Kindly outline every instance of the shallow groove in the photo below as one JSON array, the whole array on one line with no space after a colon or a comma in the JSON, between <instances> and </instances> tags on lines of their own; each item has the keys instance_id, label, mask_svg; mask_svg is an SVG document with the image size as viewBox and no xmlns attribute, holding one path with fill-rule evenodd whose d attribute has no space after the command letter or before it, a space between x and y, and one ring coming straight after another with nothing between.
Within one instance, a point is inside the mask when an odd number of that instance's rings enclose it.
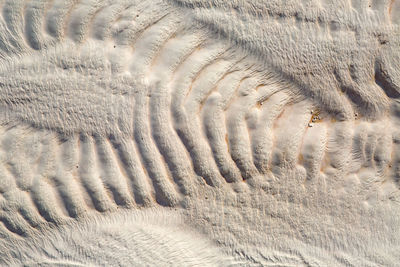
<instances>
[{"instance_id":1,"label":"shallow groove","mask_svg":"<svg viewBox=\"0 0 400 267\"><path fill-rule=\"evenodd\" d=\"M80 137L81 144L80 151L79 172L79 176L83 185L87 192L96 210L103 212L111 209L112 206L108 197L105 191L104 185L100 179L100 177L96 170L98 170L96 162L95 155L94 143L91 136L81 134Z\"/></svg>"},{"instance_id":2,"label":"shallow groove","mask_svg":"<svg viewBox=\"0 0 400 267\"><path fill-rule=\"evenodd\" d=\"M146 181L148 178L144 172L140 162L140 160L136 154L137 152L135 148L135 145L132 140L125 140L117 138L112 138L111 141L114 147L118 152L118 155L127 174L130 181L136 203L139 205L147 206L151 204L151 194L146 183Z\"/></svg>"}]
</instances>

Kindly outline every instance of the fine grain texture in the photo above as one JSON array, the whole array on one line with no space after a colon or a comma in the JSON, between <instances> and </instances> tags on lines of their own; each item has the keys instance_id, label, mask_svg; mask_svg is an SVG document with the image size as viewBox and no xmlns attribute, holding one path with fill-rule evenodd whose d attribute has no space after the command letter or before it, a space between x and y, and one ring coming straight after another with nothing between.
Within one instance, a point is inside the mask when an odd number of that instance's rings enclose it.
<instances>
[{"instance_id":1,"label":"fine grain texture","mask_svg":"<svg viewBox=\"0 0 400 267\"><path fill-rule=\"evenodd\" d=\"M0 0L0 266L11 266L397 266L400 261L400 3L396 0L101 0Z\"/></svg>"}]
</instances>

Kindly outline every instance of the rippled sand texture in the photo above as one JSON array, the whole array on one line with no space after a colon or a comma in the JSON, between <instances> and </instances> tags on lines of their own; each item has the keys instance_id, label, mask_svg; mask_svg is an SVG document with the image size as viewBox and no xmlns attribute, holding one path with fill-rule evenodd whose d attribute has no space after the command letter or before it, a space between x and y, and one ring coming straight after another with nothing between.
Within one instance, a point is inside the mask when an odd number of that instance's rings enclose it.
<instances>
[{"instance_id":1,"label":"rippled sand texture","mask_svg":"<svg viewBox=\"0 0 400 267\"><path fill-rule=\"evenodd\" d=\"M265 0L140 0L2 0L0 7L0 265L54 266L396 266L400 261L400 0L293 0L289 1Z\"/></svg>"}]
</instances>

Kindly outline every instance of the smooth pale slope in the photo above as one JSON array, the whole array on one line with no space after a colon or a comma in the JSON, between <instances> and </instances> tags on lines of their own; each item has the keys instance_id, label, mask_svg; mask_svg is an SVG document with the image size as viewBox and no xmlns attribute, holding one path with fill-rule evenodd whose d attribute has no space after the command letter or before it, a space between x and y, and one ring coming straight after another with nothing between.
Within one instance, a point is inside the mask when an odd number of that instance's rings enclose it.
<instances>
[{"instance_id":1,"label":"smooth pale slope","mask_svg":"<svg viewBox=\"0 0 400 267\"><path fill-rule=\"evenodd\" d=\"M1 0L0 41L0 265L122 265L227 266L235 264L249 266L394 266L400 261L399 248L400 111L399 95L400 33L396 14L400 13L398 1L213 1L99 1L91 0L73 1Z\"/></svg>"}]
</instances>

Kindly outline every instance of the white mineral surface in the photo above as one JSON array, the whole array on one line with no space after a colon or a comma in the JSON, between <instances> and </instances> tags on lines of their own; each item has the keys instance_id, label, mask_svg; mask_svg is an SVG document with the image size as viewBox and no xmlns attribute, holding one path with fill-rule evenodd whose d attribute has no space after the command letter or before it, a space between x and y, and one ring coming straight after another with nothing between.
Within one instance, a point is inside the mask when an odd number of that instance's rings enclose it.
<instances>
[{"instance_id":1,"label":"white mineral surface","mask_svg":"<svg viewBox=\"0 0 400 267\"><path fill-rule=\"evenodd\" d=\"M400 266L400 0L0 0L0 266Z\"/></svg>"}]
</instances>

